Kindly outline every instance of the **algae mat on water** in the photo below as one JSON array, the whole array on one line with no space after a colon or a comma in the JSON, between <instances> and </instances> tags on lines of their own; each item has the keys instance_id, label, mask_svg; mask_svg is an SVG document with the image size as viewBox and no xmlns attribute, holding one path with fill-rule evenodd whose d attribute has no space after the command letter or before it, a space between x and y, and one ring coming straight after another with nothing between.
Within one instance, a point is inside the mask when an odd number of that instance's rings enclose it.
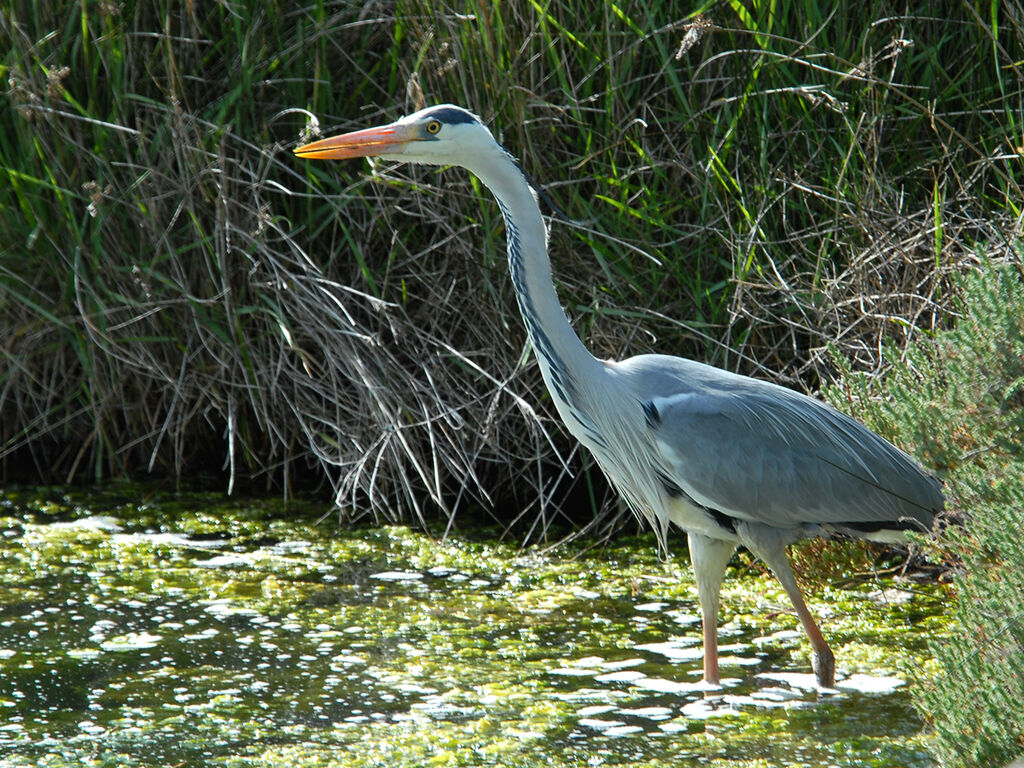
<instances>
[{"instance_id":1,"label":"algae mat on water","mask_svg":"<svg viewBox=\"0 0 1024 768\"><path fill-rule=\"evenodd\" d=\"M925 661L925 636L941 627L940 602L923 586L904 591L882 582L812 593L814 608L825 615L844 680L832 694L812 689L803 640L780 589L755 568L732 568L724 599L724 689L711 696L700 689L697 599L684 555L660 563L651 537L634 537L604 548L532 554L492 540L436 539L401 528L340 528L324 507L230 500L203 495L127 500L130 490L77 496L52 489L2 494L0 552L0 765L9 766L544 766L933 766L898 670Z\"/></svg>"}]
</instances>

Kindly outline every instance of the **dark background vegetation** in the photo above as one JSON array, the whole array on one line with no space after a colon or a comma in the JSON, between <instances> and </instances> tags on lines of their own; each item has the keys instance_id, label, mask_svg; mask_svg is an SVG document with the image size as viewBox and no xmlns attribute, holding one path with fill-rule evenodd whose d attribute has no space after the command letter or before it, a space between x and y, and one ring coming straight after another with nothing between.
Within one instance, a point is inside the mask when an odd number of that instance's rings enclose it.
<instances>
[{"instance_id":1,"label":"dark background vegetation","mask_svg":"<svg viewBox=\"0 0 1024 768\"><path fill-rule=\"evenodd\" d=\"M73 482L148 476L280 489L321 488L334 492L345 514L450 526L492 519L529 541L566 522L609 530L626 518L556 421L526 342L505 272L503 231L495 204L461 171L297 162L289 150L305 137L391 120L424 104L455 101L479 113L572 221L553 220L551 247L563 303L596 355L613 357L656 350L691 356L810 391L832 383L829 396L944 474L953 511L986 519L943 544L946 559L965 563L958 614L964 637L923 705L950 764L991 766L1024 749L1023 729L997 713L1022 690L1020 604L1005 584L1023 566L1006 532L1020 530L1021 371L1020 256L1024 10L1019 3L666 3L224 2L8 2L0 4L0 161L4 186L0 201L0 479ZM944 732L942 714L985 675L998 690Z\"/></svg>"},{"instance_id":2,"label":"dark background vegetation","mask_svg":"<svg viewBox=\"0 0 1024 768\"><path fill-rule=\"evenodd\" d=\"M343 506L392 519L493 513L501 523L589 517L605 491L555 424L505 277L503 234L496 206L462 172L298 162L289 152L314 118L325 132L390 120L425 103L455 101L479 112L576 224L554 222L551 246L562 295L578 328L599 357L668 350L812 390L833 376L827 346L834 343L858 370L883 371L882 339L899 347L950 322L950 276L975 262L975 247L1004 253L1017 225L1019 37L1012 12L952 4L941 14L908 14L896 6L782 4L759 10L712 3L699 18L653 4L625 12L610 4L237 3L9 3L3 13L5 99L0 155L10 187L0 218L4 371L0 386L0 471L7 479L85 481L114 476L213 474L234 483L335 485Z\"/></svg>"}]
</instances>

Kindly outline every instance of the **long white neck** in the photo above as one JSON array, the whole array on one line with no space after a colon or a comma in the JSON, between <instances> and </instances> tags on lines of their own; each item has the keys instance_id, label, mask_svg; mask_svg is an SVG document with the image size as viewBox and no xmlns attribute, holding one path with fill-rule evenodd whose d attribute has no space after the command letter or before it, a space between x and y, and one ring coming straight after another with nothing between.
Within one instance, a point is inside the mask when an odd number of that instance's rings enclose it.
<instances>
[{"instance_id":1,"label":"long white neck","mask_svg":"<svg viewBox=\"0 0 1024 768\"><path fill-rule=\"evenodd\" d=\"M524 175L512 158L497 147L496 152L477 167L469 168L495 195L503 213L507 230L509 266L520 309L527 331L540 363L543 377L564 420L572 427L564 406L586 397L586 384L601 365L586 348L574 331L559 301L552 282L545 227L535 195Z\"/></svg>"}]
</instances>

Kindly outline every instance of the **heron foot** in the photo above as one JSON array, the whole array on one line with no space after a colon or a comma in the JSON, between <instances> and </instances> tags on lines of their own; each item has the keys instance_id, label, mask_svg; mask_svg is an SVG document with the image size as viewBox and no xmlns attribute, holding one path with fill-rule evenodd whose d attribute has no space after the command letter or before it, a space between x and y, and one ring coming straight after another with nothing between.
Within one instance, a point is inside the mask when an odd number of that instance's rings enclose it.
<instances>
[{"instance_id":1,"label":"heron foot","mask_svg":"<svg viewBox=\"0 0 1024 768\"><path fill-rule=\"evenodd\" d=\"M819 686L823 688L835 688L835 665L834 656L831 650L827 646L820 650L816 650L812 652L812 667L817 679Z\"/></svg>"}]
</instances>

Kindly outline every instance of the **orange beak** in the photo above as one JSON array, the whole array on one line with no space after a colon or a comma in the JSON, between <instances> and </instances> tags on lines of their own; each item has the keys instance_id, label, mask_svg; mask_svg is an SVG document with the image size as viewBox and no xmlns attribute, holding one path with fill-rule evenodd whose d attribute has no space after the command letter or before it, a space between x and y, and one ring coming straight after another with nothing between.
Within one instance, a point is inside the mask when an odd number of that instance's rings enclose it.
<instances>
[{"instance_id":1,"label":"orange beak","mask_svg":"<svg viewBox=\"0 0 1024 768\"><path fill-rule=\"evenodd\" d=\"M377 156L384 154L401 154L408 144L418 138L415 131L408 126L393 123L388 125L365 129L321 140L301 146L293 150L296 155L309 159L346 159Z\"/></svg>"}]
</instances>

